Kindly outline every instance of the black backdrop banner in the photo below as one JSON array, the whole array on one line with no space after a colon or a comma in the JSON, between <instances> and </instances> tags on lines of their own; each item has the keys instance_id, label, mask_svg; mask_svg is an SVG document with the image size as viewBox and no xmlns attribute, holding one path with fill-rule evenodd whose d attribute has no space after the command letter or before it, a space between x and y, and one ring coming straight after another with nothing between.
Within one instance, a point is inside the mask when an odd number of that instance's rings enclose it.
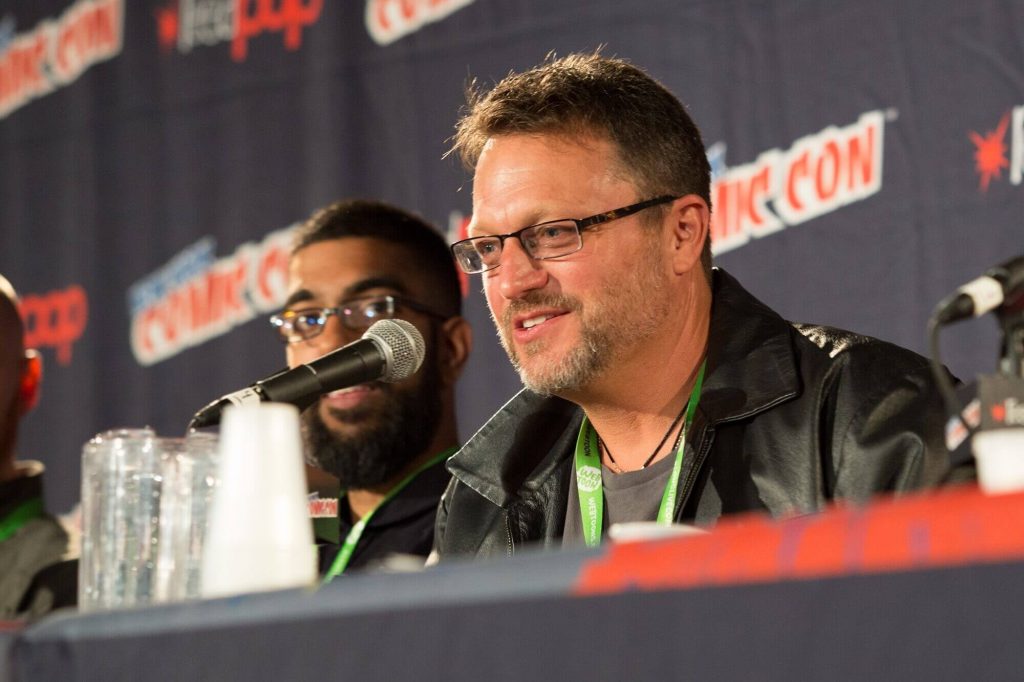
<instances>
[{"instance_id":1,"label":"black backdrop banner","mask_svg":"<svg viewBox=\"0 0 1024 682\"><path fill-rule=\"evenodd\" d=\"M487 83L540 62L547 53L602 49L640 64L680 97L701 126L715 173L715 258L757 295L791 319L850 328L924 352L926 320L938 299L1024 247L1024 4L1011 0L964 3L957 0L838 0L834 2L727 0L603 0L8 0L0 6L0 270L21 290L29 342L43 351L46 369L41 405L24 423L18 455L47 463L50 507L63 512L78 500L80 446L95 433L112 427L151 425L164 435L179 435L198 406L284 366L284 352L262 319L282 302L290 228L321 206L343 197L375 197L414 209L457 238L471 210L471 179L456 161L442 159L470 76ZM461 431L468 436L519 387L495 338L477 282L467 282L467 310L478 343L459 391ZM999 352L996 324L982 319L953 328L943 337L947 363L961 378L992 370Z\"/></svg>"}]
</instances>

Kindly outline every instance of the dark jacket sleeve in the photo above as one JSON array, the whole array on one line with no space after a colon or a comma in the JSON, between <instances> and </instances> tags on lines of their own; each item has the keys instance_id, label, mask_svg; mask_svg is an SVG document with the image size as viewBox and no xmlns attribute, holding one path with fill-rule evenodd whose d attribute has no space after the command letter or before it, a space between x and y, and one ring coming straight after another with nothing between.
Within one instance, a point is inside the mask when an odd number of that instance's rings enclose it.
<instances>
[{"instance_id":1,"label":"dark jacket sleeve","mask_svg":"<svg viewBox=\"0 0 1024 682\"><path fill-rule=\"evenodd\" d=\"M952 479L971 478L971 471L950 472L950 457L944 442L945 409L927 362L924 358L890 345L878 343L851 349L838 383L833 433L836 497L862 501L879 492L901 493L939 485Z\"/></svg>"}]
</instances>

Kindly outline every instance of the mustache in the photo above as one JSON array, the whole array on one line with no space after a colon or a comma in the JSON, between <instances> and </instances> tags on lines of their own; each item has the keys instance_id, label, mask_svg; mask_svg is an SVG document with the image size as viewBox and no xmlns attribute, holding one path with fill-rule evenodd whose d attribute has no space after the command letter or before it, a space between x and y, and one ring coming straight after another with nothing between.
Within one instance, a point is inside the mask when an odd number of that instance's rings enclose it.
<instances>
[{"instance_id":1,"label":"mustache","mask_svg":"<svg viewBox=\"0 0 1024 682\"><path fill-rule=\"evenodd\" d=\"M395 386L391 383L385 382L378 380L373 380L347 387L345 388L353 388L357 386L375 389L385 392L392 392ZM345 389L337 389L341 391Z\"/></svg>"},{"instance_id":2,"label":"mustache","mask_svg":"<svg viewBox=\"0 0 1024 682\"><path fill-rule=\"evenodd\" d=\"M514 316L540 308L558 308L579 313L582 309L582 304L577 298L563 294L547 293L536 291L531 291L516 299L510 301L502 315L502 324L507 329L512 327Z\"/></svg>"}]
</instances>

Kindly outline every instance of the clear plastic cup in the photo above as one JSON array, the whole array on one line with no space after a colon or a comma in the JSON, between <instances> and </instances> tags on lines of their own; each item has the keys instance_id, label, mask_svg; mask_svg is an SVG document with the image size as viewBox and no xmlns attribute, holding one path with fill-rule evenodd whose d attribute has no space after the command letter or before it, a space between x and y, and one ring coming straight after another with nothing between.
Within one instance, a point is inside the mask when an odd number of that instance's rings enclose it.
<instances>
[{"instance_id":1,"label":"clear plastic cup","mask_svg":"<svg viewBox=\"0 0 1024 682\"><path fill-rule=\"evenodd\" d=\"M187 559L184 568L184 599L195 599L201 597L201 581L202 559L208 532L210 514L216 490L219 484L219 440L214 434L189 434L187 439L189 456L191 461L188 473L191 484L190 508L187 531L184 535L187 546L185 555Z\"/></svg>"},{"instance_id":2,"label":"clear plastic cup","mask_svg":"<svg viewBox=\"0 0 1024 682\"><path fill-rule=\"evenodd\" d=\"M163 478L160 503L159 524L159 549L157 565L157 579L153 596L153 602L167 602L199 597L199 575L209 507L216 484L217 437L209 434L193 434L186 438L158 438L155 443L160 455Z\"/></svg>"},{"instance_id":3,"label":"clear plastic cup","mask_svg":"<svg viewBox=\"0 0 1024 682\"><path fill-rule=\"evenodd\" d=\"M147 545L153 542L151 528L138 528L138 520L152 511L153 494L159 494L152 467L154 431L145 428L109 430L97 435L82 448L82 542L79 569L79 608L84 611L133 605L139 593L146 589L151 574L147 569Z\"/></svg>"},{"instance_id":4,"label":"clear plastic cup","mask_svg":"<svg viewBox=\"0 0 1024 682\"><path fill-rule=\"evenodd\" d=\"M79 572L79 608L84 611L129 607L198 597L201 560L208 508L216 485L217 438L203 433L183 439L160 438L150 429L121 429L100 433L84 446L82 464L82 547Z\"/></svg>"}]
</instances>

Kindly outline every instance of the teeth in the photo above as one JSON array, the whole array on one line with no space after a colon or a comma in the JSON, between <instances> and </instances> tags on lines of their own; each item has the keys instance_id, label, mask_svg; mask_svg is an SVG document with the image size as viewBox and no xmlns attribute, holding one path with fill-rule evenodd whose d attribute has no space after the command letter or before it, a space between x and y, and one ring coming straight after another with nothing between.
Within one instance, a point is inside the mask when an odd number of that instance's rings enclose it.
<instances>
[{"instance_id":1,"label":"teeth","mask_svg":"<svg viewBox=\"0 0 1024 682\"><path fill-rule=\"evenodd\" d=\"M334 391L328 394L328 396L334 396L341 395L365 389L365 387L361 386L354 386Z\"/></svg>"},{"instance_id":2,"label":"teeth","mask_svg":"<svg viewBox=\"0 0 1024 682\"><path fill-rule=\"evenodd\" d=\"M529 329L545 321L551 317L551 315L543 315L532 318L523 321L522 326L525 329Z\"/></svg>"}]
</instances>

